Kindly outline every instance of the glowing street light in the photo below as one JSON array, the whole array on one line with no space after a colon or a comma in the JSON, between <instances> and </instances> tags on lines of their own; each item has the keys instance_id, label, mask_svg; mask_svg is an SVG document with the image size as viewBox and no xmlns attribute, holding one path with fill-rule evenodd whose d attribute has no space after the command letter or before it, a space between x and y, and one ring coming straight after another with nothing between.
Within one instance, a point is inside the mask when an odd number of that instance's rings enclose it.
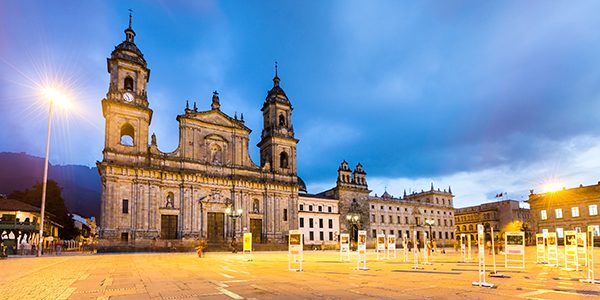
<instances>
[{"instance_id":1,"label":"glowing street light","mask_svg":"<svg viewBox=\"0 0 600 300\"><path fill-rule=\"evenodd\" d=\"M64 108L68 108L68 104L69 102L65 96L65 94L53 88L43 88L43 94L45 98L49 99L49 113L48 118L47 139L45 157L44 167L43 182L41 204L40 216L39 239L39 243L37 251L37 255L38 257L42 255L43 239L43 230L45 214L45 207L47 184L48 169L49 151L50 142L51 124L53 107L53 103L57 103Z\"/></svg>"}]
</instances>

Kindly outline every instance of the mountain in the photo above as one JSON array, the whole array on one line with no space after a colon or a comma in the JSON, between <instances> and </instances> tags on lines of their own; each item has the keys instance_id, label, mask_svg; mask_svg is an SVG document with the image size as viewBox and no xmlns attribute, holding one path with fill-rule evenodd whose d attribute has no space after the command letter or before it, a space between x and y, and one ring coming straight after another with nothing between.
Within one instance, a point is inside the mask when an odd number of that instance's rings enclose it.
<instances>
[{"instance_id":1,"label":"mountain","mask_svg":"<svg viewBox=\"0 0 600 300\"><path fill-rule=\"evenodd\" d=\"M100 177L97 168L92 168L81 165L55 165L49 164L48 178L54 180L63 188L62 192L62 196L65 200L65 204L69 212L76 213L86 217L93 216L100 220L101 186ZM43 178L44 158L29 155L25 153L20 153L0 152L0 194L8 194L17 190L24 190L30 188L37 182L41 182Z\"/></svg>"}]
</instances>

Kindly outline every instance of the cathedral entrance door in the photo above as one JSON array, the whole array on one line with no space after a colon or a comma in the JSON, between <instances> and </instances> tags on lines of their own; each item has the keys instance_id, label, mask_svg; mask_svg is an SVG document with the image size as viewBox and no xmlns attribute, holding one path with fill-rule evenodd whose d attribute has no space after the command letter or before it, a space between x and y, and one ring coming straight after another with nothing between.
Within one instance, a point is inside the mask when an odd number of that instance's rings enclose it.
<instances>
[{"instance_id":1,"label":"cathedral entrance door","mask_svg":"<svg viewBox=\"0 0 600 300\"><path fill-rule=\"evenodd\" d=\"M262 243L262 219L250 219L250 230L252 234L253 243Z\"/></svg>"},{"instance_id":2,"label":"cathedral entrance door","mask_svg":"<svg viewBox=\"0 0 600 300\"><path fill-rule=\"evenodd\" d=\"M161 215L161 239L177 239L177 215Z\"/></svg>"},{"instance_id":3,"label":"cathedral entrance door","mask_svg":"<svg viewBox=\"0 0 600 300\"><path fill-rule=\"evenodd\" d=\"M223 241L224 237L224 213L208 212L207 215L207 223L208 231L207 229L208 241L211 243L218 243Z\"/></svg>"}]
</instances>

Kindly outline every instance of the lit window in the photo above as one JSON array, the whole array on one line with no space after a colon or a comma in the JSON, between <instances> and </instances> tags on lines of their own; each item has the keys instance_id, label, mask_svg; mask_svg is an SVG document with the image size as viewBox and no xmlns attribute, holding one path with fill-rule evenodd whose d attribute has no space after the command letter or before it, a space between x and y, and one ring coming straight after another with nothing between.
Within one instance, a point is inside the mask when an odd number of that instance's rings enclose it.
<instances>
[{"instance_id":1,"label":"lit window","mask_svg":"<svg viewBox=\"0 0 600 300\"><path fill-rule=\"evenodd\" d=\"M592 216L598 215L598 212L597 205L589 205L589 215Z\"/></svg>"},{"instance_id":2,"label":"lit window","mask_svg":"<svg viewBox=\"0 0 600 300\"><path fill-rule=\"evenodd\" d=\"M579 208L577 207L572 207L571 210L572 217L579 217Z\"/></svg>"},{"instance_id":3,"label":"lit window","mask_svg":"<svg viewBox=\"0 0 600 300\"><path fill-rule=\"evenodd\" d=\"M540 212L540 216L541 220L547 220L547 214L546 210L541 210Z\"/></svg>"},{"instance_id":4,"label":"lit window","mask_svg":"<svg viewBox=\"0 0 600 300\"><path fill-rule=\"evenodd\" d=\"M562 209L561 208L557 208L556 210L555 208L555 216L557 219L561 219L563 217L562 213Z\"/></svg>"},{"instance_id":5,"label":"lit window","mask_svg":"<svg viewBox=\"0 0 600 300\"><path fill-rule=\"evenodd\" d=\"M556 228L557 237L559 238L563 238L564 237L563 232L563 228Z\"/></svg>"}]
</instances>

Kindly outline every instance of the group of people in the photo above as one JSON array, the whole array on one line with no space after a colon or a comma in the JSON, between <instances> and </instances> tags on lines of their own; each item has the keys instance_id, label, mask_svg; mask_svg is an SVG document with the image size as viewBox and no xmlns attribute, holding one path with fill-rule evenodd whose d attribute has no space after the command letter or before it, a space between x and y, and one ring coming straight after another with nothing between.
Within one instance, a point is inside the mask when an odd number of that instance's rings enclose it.
<instances>
[{"instance_id":1,"label":"group of people","mask_svg":"<svg viewBox=\"0 0 600 300\"><path fill-rule=\"evenodd\" d=\"M433 254L437 252L437 243L434 239L433 241L427 240L425 244L427 251L431 254ZM420 240L416 239L416 248L420 253L420 250L423 246ZM412 251L413 245L412 241L407 241L407 246L410 251ZM442 248L441 253L445 253L445 252L444 248L443 250Z\"/></svg>"}]
</instances>

